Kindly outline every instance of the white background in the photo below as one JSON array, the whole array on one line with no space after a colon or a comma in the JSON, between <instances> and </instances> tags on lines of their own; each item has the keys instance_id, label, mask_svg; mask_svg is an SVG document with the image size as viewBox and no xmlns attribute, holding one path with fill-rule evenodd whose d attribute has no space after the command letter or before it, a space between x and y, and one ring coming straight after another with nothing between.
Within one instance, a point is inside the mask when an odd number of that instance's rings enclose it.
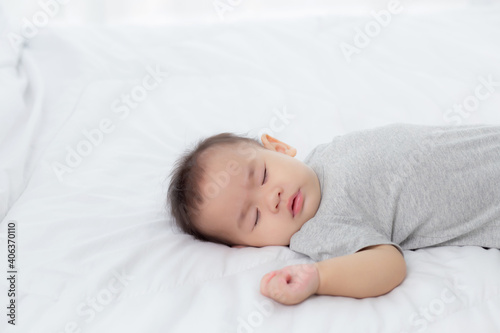
<instances>
[{"instance_id":1,"label":"white background","mask_svg":"<svg viewBox=\"0 0 500 333\"><path fill-rule=\"evenodd\" d=\"M61 4L58 13L51 20L50 24L60 23L77 25L90 23L103 24L138 24L142 25L183 24L197 22L209 23L222 21L217 8L224 8L224 4L232 8L225 11L224 20L229 21L262 18L295 17L313 14L343 13L348 14L368 14L371 10L385 8L389 2L385 0L342 0L338 1L320 0L309 1L299 0L157 0L137 1L133 0L60 0ZM497 2L493 0L424 0L416 1L405 0L399 1L410 12L422 12L435 11L452 8L462 8L470 6L481 6ZM10 19L21 19L25 17L29 19L42 7L41 3L46 4L53 3L58 0L2 0L4 8L11 13Z\"/></svg>"}]
</instances>

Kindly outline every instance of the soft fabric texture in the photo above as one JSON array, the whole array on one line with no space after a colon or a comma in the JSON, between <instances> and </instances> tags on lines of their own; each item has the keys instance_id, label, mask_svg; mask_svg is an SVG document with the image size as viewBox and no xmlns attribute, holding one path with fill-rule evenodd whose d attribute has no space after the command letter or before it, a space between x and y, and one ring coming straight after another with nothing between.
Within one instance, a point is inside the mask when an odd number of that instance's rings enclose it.
<instances>
[{"instance_id":1,"label":"soft fabric texture","mask_svg":"<svg viewBox=\"0 0 500 333\"><path fill-rule=\"evenodd\" d=\"M356 132L335 138L332 142L318 146L305 160L317 174L320 182L322 196L320 205L315 216L304 224L291 238L290 248L318 260L350 254L369 246L384 244L394 244L400 251L447 245L467 245L500 248L500 160L500 126L478 125L442 127L400 124L396 124L374 129Z\"/></svg>"}]
</instances>

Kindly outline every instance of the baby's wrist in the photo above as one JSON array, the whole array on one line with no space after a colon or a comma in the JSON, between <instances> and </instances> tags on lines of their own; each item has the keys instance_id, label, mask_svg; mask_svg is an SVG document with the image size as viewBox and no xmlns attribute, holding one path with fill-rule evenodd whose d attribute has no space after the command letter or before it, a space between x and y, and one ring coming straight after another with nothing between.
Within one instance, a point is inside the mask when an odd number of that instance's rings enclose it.
<instances>
[{"instance_id":1,"label":"baby's wrist","mask_svg":"<svg viewBox=\"0 0 500 333\"><path fill-rule=\"evenodd\" d=\"M316 262L311 264L314 268L315 273L316 275L317 281L317 285L314 291L314 294L318 294L320 287L321 282L320 275L320 267L318 263L319 262Z\"/></svg>"}]
</instances>

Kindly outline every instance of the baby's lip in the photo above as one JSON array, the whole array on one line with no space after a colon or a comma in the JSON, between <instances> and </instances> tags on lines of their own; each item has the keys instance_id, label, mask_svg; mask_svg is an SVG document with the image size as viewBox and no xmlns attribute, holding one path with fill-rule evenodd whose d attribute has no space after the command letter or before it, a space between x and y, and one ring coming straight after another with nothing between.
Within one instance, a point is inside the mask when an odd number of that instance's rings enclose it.
<instances>
[{"instance_id":1,"label":"baby's lip","mask_svg":"<svg viewBox=\"0 0 500 333\"><path fill-rule=\"evenodd\" d=\"M294 217L293 206L294 199L299 195L300 191L300 189L290 197L287 202L287 207L292 216L293 217Z\"/></svg>"}]
</instances>

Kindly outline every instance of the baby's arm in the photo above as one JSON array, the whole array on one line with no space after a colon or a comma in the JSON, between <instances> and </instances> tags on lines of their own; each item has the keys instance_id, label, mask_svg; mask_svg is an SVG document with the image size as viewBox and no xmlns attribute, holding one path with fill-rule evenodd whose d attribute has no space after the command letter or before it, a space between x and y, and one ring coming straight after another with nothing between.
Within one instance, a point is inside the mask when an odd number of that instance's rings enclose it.
<instances>
[{"instance_id":1,"label":"baby's arm","mask_svg":"<svg viewBox=\"0 0 500 333\"><path fill-rule=\"evenodd\" d=\"M404 279L406 275L406 264L402 255L393 245L379 245L366 248L353 254L345 256L333 258L316 263L319 275L319 286L316 294L344 296L358 298L372 297L386 294L400 284Z\"/></svg>"},{"instance_id":2,"label":"baby's arm","mask_svg":"<svg viewBox=\"0 0 500 333\"><path fill-rule=\"evenodd\" d=\"M366 248L353 254L329 259L312 264L288 266L280 270L266 274L261 281L261 293L283 304L297 304L308 298L311 294L342 296L358 298L372 297L386 294L400 284L406 276L406 264L401 253L393 245L379 245Z\"/></svg>"}]
</instances>

